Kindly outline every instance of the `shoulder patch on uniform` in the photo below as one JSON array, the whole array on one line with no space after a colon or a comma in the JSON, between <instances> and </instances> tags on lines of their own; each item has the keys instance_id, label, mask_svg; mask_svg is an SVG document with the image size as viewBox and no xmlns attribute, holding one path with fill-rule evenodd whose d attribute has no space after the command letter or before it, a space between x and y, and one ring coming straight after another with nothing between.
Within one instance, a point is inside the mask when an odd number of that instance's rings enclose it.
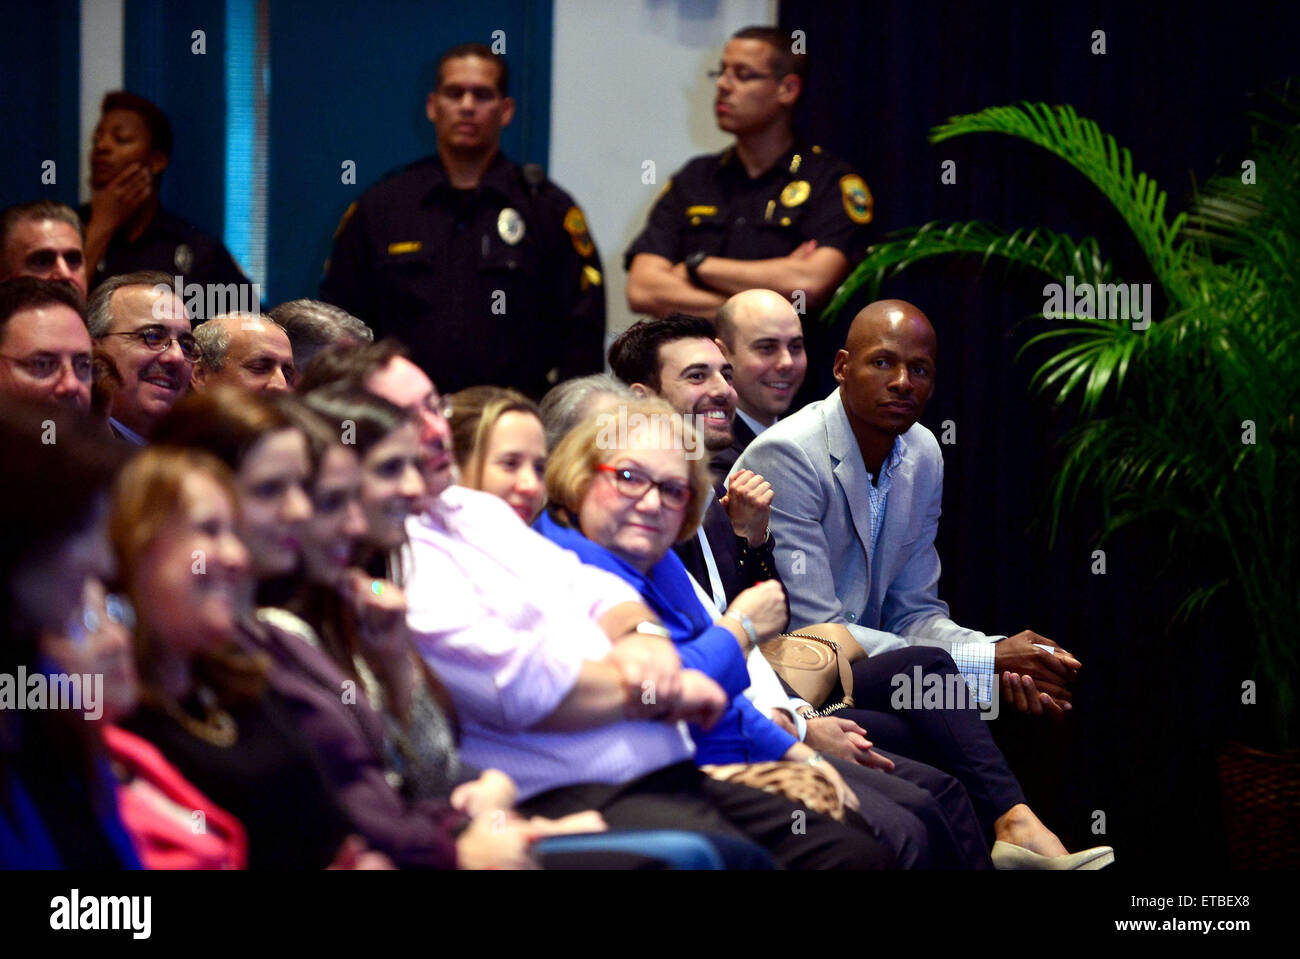
<instances>
[{"instance_id":1,"label":"shoulder patch on uniform","mask_svg":"<svg viewBox=\"0 0 1300 959\"><path fill-rule=\"evenodd\" d=\"M337 239L350 219L355 213L357 206L357 201L352 201L346 209L339 222L334 233L334 238Z\"/></svg>"},{"instance_id":2,"label":"shoulder patch on uniform","mask_svg":"<svg viewBox=\"0 0 1300 959\"><path fill-rule=\"evenodd\" d=\"M594 251L594 245L590 237L584 215L578 205L572 205L564 216L563 227L569 234L574 247L577 253L584 258L590 257Z\"/></svg>"},{"instance_id":3,"label":"shoulder patch on uniform","mask_svg":"<svg viewBox=\"0 0 1300 959\"><path fill-rule=\"evenodd\" d=\"M843 204L846 212L850 219L859 224L865 224L871 221L873 214L873 198L867 186L860 176L852 174L841 177L839 182L841 187Z\"/></svg>"}]
</instances>

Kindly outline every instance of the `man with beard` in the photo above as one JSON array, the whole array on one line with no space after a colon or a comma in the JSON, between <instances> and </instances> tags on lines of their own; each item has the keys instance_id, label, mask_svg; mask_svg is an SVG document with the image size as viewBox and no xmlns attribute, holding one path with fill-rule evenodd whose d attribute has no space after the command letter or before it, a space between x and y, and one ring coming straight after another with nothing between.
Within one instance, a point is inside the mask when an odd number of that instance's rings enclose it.
<instances>
[{"instance_id":1,"label":"man with beard","mask_svg":"<svg viewBox=\"0 0 1300 959\"><path fill-rule=\"evenodd\" d=\"M192 333L190 319L183 302L174 294L172 277L160 272L144 271L111 277L95 289L87 306L89 332L105 361L110 363L122 382L113 394L108 411L110 426L116 436L135 445L145 445L155 425L189 387L194 363L201 359L202 352Z\"/></svg>"},{"instance_id":2,"label":"man with beard","mask_svg":"<svg viewBox=\"0 0 1300 959\"><path fill-rule=\"evenodd\" d=\"M609 364L615 375L640 396L653 395L667 400L680 414L691 416L706 448L695 453L706 456L731 447L737 396L732 384L733 368L716 344L712 325L705 319L684 314L672 314L662 319L643 319L621 334L610 347ZM696 581L709 590L721 610L728 605L727 598L763 580L778 579L767 522L774 491L761 475L747 471L734 475L724 487L719 487L694 540L673 547Z\"/></svg>"},{"instance_id":3,"label":"man with beard","mask_svg":"<svg viewBox=\"0 0 1300 959\"><path fill-rule=\"evenodd\" d=\"M85 413L90 407L92 369L92 346L83 315L79 293L69 283L21 277L0 283L0 394L62 405Z\"/></svg>"}]
</instances>

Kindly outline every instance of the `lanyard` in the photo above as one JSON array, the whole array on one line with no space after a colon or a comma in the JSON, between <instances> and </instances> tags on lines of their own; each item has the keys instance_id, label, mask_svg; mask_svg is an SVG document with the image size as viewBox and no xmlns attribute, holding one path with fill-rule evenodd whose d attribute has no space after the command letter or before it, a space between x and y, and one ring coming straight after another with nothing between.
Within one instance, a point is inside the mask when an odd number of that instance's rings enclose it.
<instances>
[{"instance_id":1,"label":"lanyard","mask_svg":"<svg viewBox=\"0 0 1300 959\"><path fill-rule=\"evenodd\" d=\"M717 608L719 613L725 612L727 605L725 592L717 565L702 524L696 533L702 549L709 580L709 586L713 601Z\"/></svg>"}]
</instances>

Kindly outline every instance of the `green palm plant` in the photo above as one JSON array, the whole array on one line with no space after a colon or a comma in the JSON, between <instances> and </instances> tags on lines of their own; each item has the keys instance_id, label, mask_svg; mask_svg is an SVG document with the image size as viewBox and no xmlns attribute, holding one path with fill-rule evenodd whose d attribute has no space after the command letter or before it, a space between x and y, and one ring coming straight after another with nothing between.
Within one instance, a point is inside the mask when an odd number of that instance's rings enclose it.
<instances>
[{"instance_id":1,"label":"green palm plant","mask_svg":"<svg viewBox=\"0 0 1300 959\"><path fill-rule=\"evenodd\" d=\"M1188 587L1177 612L1184 616L1203 610L1214 599L1237 604L1233 618L1250 644L1259 699L1269 710L1277 746L1290 747L1300 741L1296 696L1300 678L1300 440L1295 419L1300 407L1300 101L1294 80L1273 97L1272 114L1254 114L1249 156L1254 168L1214 177L1194 196L1188 211L1166 219L1166 195L1150 177L1134 171L1130 152L1068 106L1008 105L952 118L930 132L932 143L974 133L1000 133L1031 142L1070 164L1099 190L1127 223L1164 295L1165 309L1141 330L1127 319L1065 312L1032 337L1022 350L1050 351L1030 380L1033 389L1075 412L1049 496L1053 538L1085 489L1099 497L1102 540L1139 519L1166 528L1171 555L1192 556L1214 576ZM981 222L933 223L896 233L872 248L842 285L822 316L828 322L864 288L874 299L884 281L920 260L958 253L1040 271L1058 283L1111 284L1120 282L1097 242L1039 228L1008 231Z\"/></svg>"}]
</instances>

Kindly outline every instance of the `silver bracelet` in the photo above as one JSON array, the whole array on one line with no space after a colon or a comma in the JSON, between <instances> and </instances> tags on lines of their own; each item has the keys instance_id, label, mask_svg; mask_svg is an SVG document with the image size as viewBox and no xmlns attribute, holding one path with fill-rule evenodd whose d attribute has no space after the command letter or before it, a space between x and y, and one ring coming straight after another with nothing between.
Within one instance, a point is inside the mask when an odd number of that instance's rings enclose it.
<instances>
[{"instance_id":1,"label":"silver bracelet","mask_svg":"<svg viewBox=\"0 0 1300 959\"><path fill-rule=\"evenodd\" d=\"M746 616L728 611L722 615L726 618L731 618L740 623L748 637L752 645L756 646L760 645L760 638L758 633L751 620Z\"/></svg>"}]
</instances>

